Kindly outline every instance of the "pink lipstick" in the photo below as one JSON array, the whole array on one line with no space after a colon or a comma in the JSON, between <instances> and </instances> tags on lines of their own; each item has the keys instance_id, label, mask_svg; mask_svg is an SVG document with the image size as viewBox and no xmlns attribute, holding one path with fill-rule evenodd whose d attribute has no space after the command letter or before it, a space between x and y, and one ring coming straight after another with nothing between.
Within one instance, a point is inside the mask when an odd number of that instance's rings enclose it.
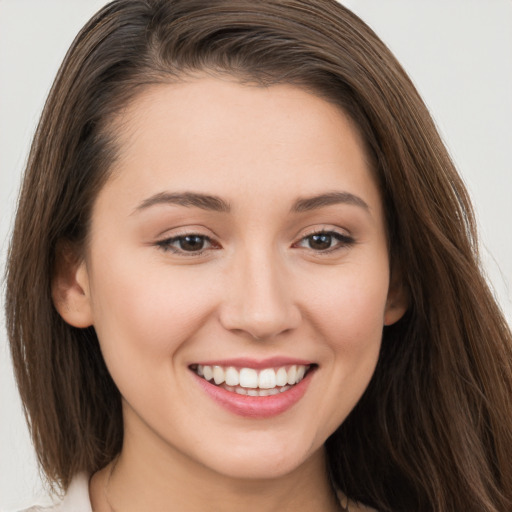
<instances>
[{"instance_id":1,"label":"pink lipstick","mask_svg":"<svg viewBox=\"0 0 512 512\"><path fill-rule=\"evenodd\" d=\"M309 361L279 357L262 360L236 359L207 361L191 365L190 369L194 372L196 380L205 392L216 402L231 412L238 415L253 418L268 418L282 413L294 406L304 395L314 372L317 366Z\"/></svg>"}]
</instances>

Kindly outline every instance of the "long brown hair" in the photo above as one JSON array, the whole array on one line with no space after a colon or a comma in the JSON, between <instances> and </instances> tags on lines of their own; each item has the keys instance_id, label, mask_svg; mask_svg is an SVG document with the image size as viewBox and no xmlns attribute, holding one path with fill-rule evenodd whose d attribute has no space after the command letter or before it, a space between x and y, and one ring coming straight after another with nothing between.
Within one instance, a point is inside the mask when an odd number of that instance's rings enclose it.
<instances>
[{"instance_id":1,"label":"long brown hair","mask_svg":"<svg viewBox=\"0 0 512 512\"><path fill-rule=\"evenodd\" d=\"M414 86L388 49L360 19L333 0L116 0L102 9L78 34L62 65L48 99L34 139L24 179L8 260L6 306L8 331L18 384L41 467L50 481L65 489L78 471L94 472L108 463L120 451L123 437L120 396L104 364L94 328L77 329L67 325L53 308L50 285L58 246L65 242L86 243L91 207L116 157L115 115L148 84L174 81L193 71L222 73L267 86L277 83L296 84L337 104L354 120L365 140L385 206L392 268L409 294L409 310L400 322L384 329L380 359L367 391L350 415L326 443L330 476L334 485L354 499L384 511L511 511L512 507L512 342L508 327L487 286L479 266L474 219L468 195Z\"/></svg>"}]
</instances>

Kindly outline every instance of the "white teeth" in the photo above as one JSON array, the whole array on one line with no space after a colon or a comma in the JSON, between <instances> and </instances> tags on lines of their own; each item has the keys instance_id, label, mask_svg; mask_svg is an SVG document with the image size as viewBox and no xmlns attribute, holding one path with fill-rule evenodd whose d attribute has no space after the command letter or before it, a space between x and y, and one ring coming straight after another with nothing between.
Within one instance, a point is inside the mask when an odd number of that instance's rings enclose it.
<instances>
[{"instance_id":1,"label":"white teeth","mask_svg":"<svg viewBox=\"0 0 512 512\"><path fill-rule=\"evenodd\" d=\"M291 386L285 386L281 388L267 389L245 389L241 387L234 387L236 388L228 387L224 387L229 391L233 391L238 394L252 396L260 396L258 397L266 396L270 396L275 395L288 390Z\"/></svg>"},{"instance_id":2,"label":"white teeth","mask_svg":"<svg viewBox=\"0 0 512 512\"><path fill-rule=\"evenodd\" d=\"M213 378L213 371L211 367L209 366L204 366L203 369L203 374L205 379L209 381L210 380Z\"/></svg>"},{"instance_id":3,"label":"white teeth","mask_svg":"<svg viewBox=\"0 0 512 512\"><path fill-rule=\"evenodd\" d=\"M298 366L297 369L296 383L300 382L304 377L306 370L307 369L303 366Z\"/></svg>"},{"instance_id":4,"label":"white teeth","mask_svg":"<svg viewBox=\"0 0 512 512\"><path fill-rule=\"evenodd\" d=\"M197 365L195 368L196 373L208 381L213 381L217 386L221 385L229 391L244 395L257 396L270 396L287 390L294 385L300 382L304 377L309 367L305 365L292 365L288 367L270 368L259 370L248 368L223 367L218 365Z\"/></svg>"},{"instance_id":5,"label":"white teeth","mask_svg":"<svg viewBox=\"0 0 512 512\"><path fill-rule=\"evenodd\" d=\"M215 384L219 385L220 384L224 382L225 378L225 373L222 367L218 366L214 366L213 371L213 376Z\"/></svg>"},{"instance_id":6,"label":"white teeth","mask_svg":"<svg viewBox=\"0 0 512 512\"><path fill-rule=\"evenodd\" d=\"M246 389L242 387L238 386L234 387L235 386L227 386L227 385L223 387L228 391L236 393L241 395L258 396L270 396L278 394L288 390L292 387L287 385L288 386L277 387L273 389Z\"/></svg>"},{"instance_id":7,"label":"white teeth","mask_svg":"<svg viewBox=\"0 0 512 512\"><path fill-rule=\"evenodd\" d=\"M297 367L298 366L294 365L290 367L287 373L287 383L290 385L292 385L296 383L297 371Z\"/></svg>"},{"instance_id":8,"label":"white teeth","mask_svg":"<svg viewBox=\"0 0 512 512\"><path fill-rule=\"evenodd\" d=\"M231 367L228 367L225 373L225 381L227 385L232 386L238 386L240 382L239 379L239 373L235 368Z\"/></svg>"},{"instance_id":9,"label":"white teeth","mask_svg":"<svg viewBox=\"0 0 512 512\"><path fill-rule=\"evenodd\" d=\"M276 376L276 385L279 386L285 386L287 383L287 373L286 368L282 367L277 371Z\"/></svg>"},{"instance_id":10,"label":"white teeth","mask_svg":"<svg viewBox=\"0 0 512 512\"><path fill-rule=\"evenodd\" d=\"M240 382L240 386L247 388L258 388L258 375L257 371L251 368L241 368L239 375Z\"/></svg>"},{"instance_id":11,"label":"white teeth","mask_svg":"<svg viewBox=\"0 0 512 512\"><path fill-rule=\"evenodd\" d=\"M276 375L274 369L265 369L260 371L258 379L258 387L261 389L270 389L276 387Z\"/></svg>"}]
</instances>

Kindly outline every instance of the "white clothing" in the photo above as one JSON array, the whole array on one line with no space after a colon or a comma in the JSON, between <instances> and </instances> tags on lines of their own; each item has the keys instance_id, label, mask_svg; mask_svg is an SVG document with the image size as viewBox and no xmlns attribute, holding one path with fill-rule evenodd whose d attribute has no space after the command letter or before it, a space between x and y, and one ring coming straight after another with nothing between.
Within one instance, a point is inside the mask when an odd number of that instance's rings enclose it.
<instances>
[{"instance_id":1,"label":"white clothing","mask_svg":"<svg viewBox=\"0 0 512 512\"><path fill-rule=\"evenodd\" d=\"M21 512L92 512L92 508L89 496L89 477L84 473L75 476L72 480L65 495L61 501L53 505L47 506L41 506L37 505L18 511Z\"/></svg>"},{"instance_id":2,"label":"white clothing","mask_svg":"<svg viewBox=\"0 0 512 512\"><path fill-rule=\"evenodd\" d=\"M73 478L67 492L61 501L53 505L47 506L40 506L36 505L19 511L20 512L93 512L89 496L89 478L85 473L77 475ZM356 509L361 511L365 510L369 512L374 510L363 507ZM340 502L342 501L340 495Z\"/></svg>"}]
</instances>

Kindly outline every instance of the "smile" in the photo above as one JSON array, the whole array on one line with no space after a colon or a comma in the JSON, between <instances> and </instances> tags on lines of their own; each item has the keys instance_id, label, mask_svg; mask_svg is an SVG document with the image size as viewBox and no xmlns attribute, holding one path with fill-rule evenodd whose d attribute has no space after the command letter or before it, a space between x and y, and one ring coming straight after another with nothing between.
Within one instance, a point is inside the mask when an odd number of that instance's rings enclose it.
<instances>
[{"instance_id":1,"label":"smile","mask_svg":"<svg viewBox=\"0 0 512 512\"><path fill-rule=\"evenodd\" d=\"M311 365L298 365L282 366L278 368L269 368L257 369L244 367L238 368L231 366L225 367L217 365L202 365L198 364L190 367L194 372L205 380L228 391L241 395L265 397L275 395L287 391L303 380Z\"/></svg>"},{"instance_id":2,"label":"smile","mask_svg":"<svg viewBox=\"0 0 512 512\"><path fill-rule=\"evenodd\" d=\"M263 419L279 415L293 408L304 396L319 365L303 360L291 360L286 357L276 357L261 361L251 360L242 358L225 361L212 361L193 364L188 366L200 389L215 402L231 413L251 419Z\"/></svg>"}]
</instances>

